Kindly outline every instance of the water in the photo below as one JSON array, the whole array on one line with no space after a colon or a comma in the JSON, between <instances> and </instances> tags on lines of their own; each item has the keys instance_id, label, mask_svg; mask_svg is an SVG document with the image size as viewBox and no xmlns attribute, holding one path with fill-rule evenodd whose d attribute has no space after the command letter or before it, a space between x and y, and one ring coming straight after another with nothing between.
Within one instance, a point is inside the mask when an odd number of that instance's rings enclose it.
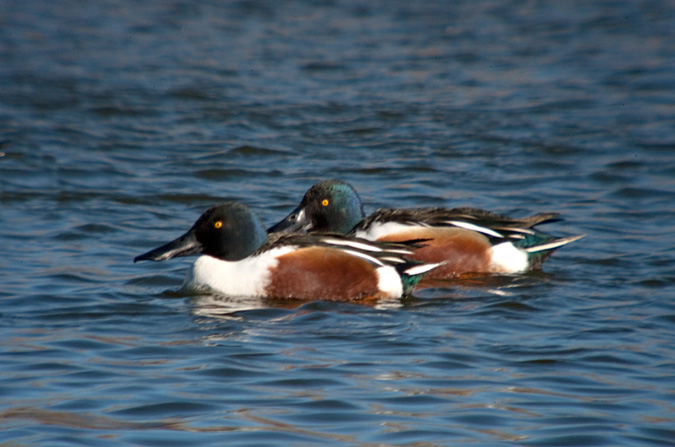
<instances>
[{"instance_id":1,"label":"water","mask_svg":"<svg viewBox=\"0 0 675 447\"><path fill-rule=\"evenodd\" d=\"M173 446L248 445L413 446L478 445L559 446L675 446L675 326L673 237L675 213L675 9L670 2L370 2L99 2L3 0L0 23L0 235L0 425L0 445ZM313 182L333 176L354 184L370 212L380 206L473 206L517 216L559 210L567 220L546 228L557 235L587 234L586 238L557 251L541 273L450 283L400 302L374 307L343 303L230 302L214 297L176 294L191 259L133 265L133 257L181 234L205 208L228 197L246 202L269 224L286 215Z\"/></svg>"}]
</instances>

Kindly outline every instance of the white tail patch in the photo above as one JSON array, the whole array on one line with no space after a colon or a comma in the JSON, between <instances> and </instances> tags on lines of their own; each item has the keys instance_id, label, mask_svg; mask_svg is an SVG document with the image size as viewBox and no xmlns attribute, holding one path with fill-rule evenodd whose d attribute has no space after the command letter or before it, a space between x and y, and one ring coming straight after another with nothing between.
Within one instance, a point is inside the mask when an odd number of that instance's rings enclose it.
<instances>
[{"instance_id":1,"label":"white tail patch","mask_svg":"<svg viewBox=\"0 0 675 447\"><path fill-rule=\"evenodd\" d=\"M516 247L510 242L505 242L492 247L491 270L497 273L517 273L526 271L529 266L528 256L527 252Z\"/></svg>"},{"instance_id":2,"label":"white tail patch","mask_svg":"<svg viewBox=\"0 0 675 447\"><path fill-rule=\"evenodd\" d=\"M388 266L384 266L377 269L378 277L378 289L382 292L386 294L391 298L400 298L403 294L403 287L400 275L397 272L394 267Z\"/></svg>"},{"instance_id":3,"label":"white tail patch","mask_svg":"<svg viewBox=\"0 0 675 447\"><path fill-rule=\"evenodd\" d=\"M586 235L579 235L581 236L576 236L565 238L557 239L548 243L526 248L524 250L529 253L534 253L536 252L549 250L557 248L584 237Z\"/></svg>"},{"instance_id":4,"label":"white tail patch","mask_svg":"<svg viewBox=\"0 0 675 447\"><path fill-rule=\"evenodd\" d=\"M480 226L466 222L458 221L447 221L446 223L473 231L489 235L495 237L502 238L505 237L501 234L488 228Z\"/></svg>"}]
</instances>

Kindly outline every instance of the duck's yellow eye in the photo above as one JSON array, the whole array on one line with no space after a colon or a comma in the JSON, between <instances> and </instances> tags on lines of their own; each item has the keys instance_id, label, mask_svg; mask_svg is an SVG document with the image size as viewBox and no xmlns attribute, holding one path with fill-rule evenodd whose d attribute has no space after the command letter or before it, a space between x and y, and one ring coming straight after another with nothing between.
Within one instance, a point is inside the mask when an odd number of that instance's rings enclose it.
<instances>
[{"instance_id":1,"label":"duck's yellow eye","mask_svg":"<svg viewBox=\"0 0 675 447\"><path fill-rule=\"evenodd\" d=\"M329 202L330 203L328 199L323 199L322 202L321 202L324 207L327 206L328 206Z\"/></svg>"},{"instance_id":2,"label":"duck's yellow eye","mask_svg":"<svg viewBox=\"0 0 675 447\"><path fill-rule=\"evenodd\" d=\"M217 221L214 223L214 227L217 229L221 228L222 226L222 221Z\"/></svg>"}]
</instances>

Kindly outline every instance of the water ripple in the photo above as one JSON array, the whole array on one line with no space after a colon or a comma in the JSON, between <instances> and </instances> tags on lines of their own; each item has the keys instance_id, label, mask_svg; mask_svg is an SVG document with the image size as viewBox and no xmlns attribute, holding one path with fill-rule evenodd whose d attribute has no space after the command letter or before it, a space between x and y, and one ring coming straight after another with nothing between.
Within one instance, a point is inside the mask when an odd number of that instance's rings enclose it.
<instances>
[{"instance_id":1,"label":"water ripple","mask_svg":"<svg viewBox=\"0 0 675 447\"><path fill-rule=\"evenodd\" d=\"M121 4L117 1L50 3L14 2L0 17L0 82L0 247L0 315L0 445L332 445L533 445L669 446L675 438L672 396L675 318L672 241L675 131L672 124L674 8L667 2L568 3L439 2L335 3L214 2ZM557 235L587 234L587 238L558 250L538 273L486 276L434 283L406 299L366 306L352 303L302 302L185 294L180 289L189 261L134 265L134 256L184 232L204 209L229 197L248 203L270 224L287 214L315 181L333 176L351 182L361 194L367 213L384 206L474 206L519 217L543 211L560 211L566 220L541 228Z\"/></svg>"}]
</instances>

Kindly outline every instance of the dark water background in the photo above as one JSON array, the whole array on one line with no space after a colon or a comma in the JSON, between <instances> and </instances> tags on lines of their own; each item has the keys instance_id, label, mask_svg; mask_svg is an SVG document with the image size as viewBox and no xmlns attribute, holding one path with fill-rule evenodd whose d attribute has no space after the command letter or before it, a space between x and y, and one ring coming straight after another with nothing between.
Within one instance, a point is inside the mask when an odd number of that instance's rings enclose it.
<instances>
[{"instance_id":1,"label":"dark water background","mask_svg":"<svg viewBox=\"0 0 675 447\"><path fill-rule=\"evenodd\" d=\"M177 446L263 445L400 446L497 445L540 446L675 446L675 26L675 3L662 1L424 2L291 1L177 2L0 0L0 141L0 279L0 446ZM361 192L368 212L380 206L474 206L518 216L544 211L561 211L567 220L546 229L559 235L588 234L549 259L542 273L455 283L419 293L398 305L371 307L341 303L240 303L176 294L191 259L133 265L132 257L184 232L205 208L227 197L251 204L268 224L284 216L313 182L330 176L349 181Z\"/></svg>"}]
</instances>

